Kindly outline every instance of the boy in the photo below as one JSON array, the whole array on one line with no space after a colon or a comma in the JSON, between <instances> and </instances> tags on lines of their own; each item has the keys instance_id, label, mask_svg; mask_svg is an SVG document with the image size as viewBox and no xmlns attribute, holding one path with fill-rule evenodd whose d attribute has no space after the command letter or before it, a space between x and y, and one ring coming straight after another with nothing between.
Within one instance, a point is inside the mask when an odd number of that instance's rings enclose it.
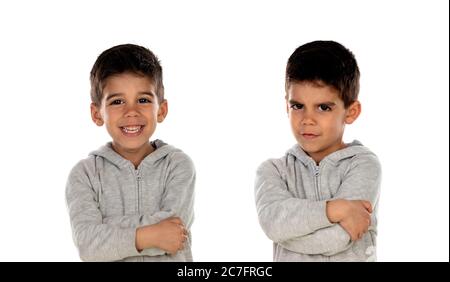
<instances>
[{"instance_id":1,"label":"boy","mask_svg":"<svg viewBox=\"0 0 450 282\"><path fill-rule=\"evenodd\" d=\"M90 73L91 91L91 118L97 126L105 125L112 141L93 152L73 168L69 176L66 189L66 200L70 216L75 244L83 261L192 261L190 228L194 219L193 210L195 171L191 159L182 151L159 140L149 141L159 123L165 119L168 109L167 102L164 98L164 89L162 79L162 69L156 56L149 50L140 46L128 44L113 47L105 51L99 56Z\"/></svg>"},{"instance_id":2,"label":"boy","mask_svg":"<svg viewBox=\"0 0 450 282\"><path fill-rule=\"evenodd\" d=\"M342 140L345 124L354 123L361 111L361 106L357 99L359 90L359 70L353 54L341 44L331 41L314 41L299 47L289 58L286 70L286 106L292 131L298 143L288 151L282 158L269 160L261 164L257 171L255 186L255 198L260 225L266 234L274 243L273 261L375 261L375 246L377 221L376 217L381 171L377 157L358 141L346 145Z\"/></svg>"}]
</instances>

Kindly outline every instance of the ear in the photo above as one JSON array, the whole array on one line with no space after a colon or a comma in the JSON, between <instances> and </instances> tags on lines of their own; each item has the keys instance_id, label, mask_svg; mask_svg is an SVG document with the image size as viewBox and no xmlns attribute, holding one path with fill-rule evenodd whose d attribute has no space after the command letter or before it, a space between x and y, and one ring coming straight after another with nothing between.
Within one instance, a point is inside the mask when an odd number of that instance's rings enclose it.
<instances>
[{"instance_id":1,"label":"ear","mask_svg":"<svg viewBox=\"0 0 450 282\"><path fill-rule=\"evenodd\" d=\"M361 105L359 101L355 101L350 105L346 111L345 122L347 124L351 124L357 119L361 112Z\"/></svg>"},{"instance_id":2,"label":"ear","mask_svg":"<svg viewBox=\"0 0 450 282\"><path fill-rule=\"evenodd\" d=\"M102 126L104 123L103 119L101 115L100 110L94 103L91 103L90 107L91 113L91 117L94 123L98 126Z\"/></svg>"},{"instance_id":3,"label":"ear","mask_svg":"<svg viewBox=\"0 0 450 282\"><path fill-rule=\"evenodd\" d=\"M167 100L164 99L160 104L159 107L157 117L157 122L159 123L163 122L166 116L167 116L168 110L168 105Z\"/></svg>"}]
</instances>

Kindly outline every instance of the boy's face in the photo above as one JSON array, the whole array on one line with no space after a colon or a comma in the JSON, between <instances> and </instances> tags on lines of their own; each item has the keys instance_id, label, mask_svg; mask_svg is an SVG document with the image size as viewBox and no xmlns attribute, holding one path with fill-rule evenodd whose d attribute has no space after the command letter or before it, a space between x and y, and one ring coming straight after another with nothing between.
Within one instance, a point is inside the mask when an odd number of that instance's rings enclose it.
<instances>
[{"instance_id":1,"label":"boy's face","mask_svg":"<svg viewBox=\"0 0 450 282\"><path fill-rule=\"evenodd\" d=\"M344 147L345 146L342 140L345 124L351 124L358 116L361 110L360 103L356 101L346 109L343 102L339 97L337 91L332 87L309 82L300 82L298 83L291 83L287 91L287 110L292 130L297 141L300 146L306 152L318 163L326 156Z\"/></svg>"},{"instance_id":2,"label":"boy's face","mask_svg":"<svg viewBox=\"0 0 450 282\"><path fill-rule=\"evenodd\" d=\"M166 100L159 103L156 94L156 88L152 81L146 77L131 73L124 73L107 77L100 108L91 103L91 112L93 121L99 126L106 124L107 131L113 140L113 147L119 154L126 155L134 153L141 153L149 150L149 140L156 128L157 122L162 122L167 114L167 104Z\"/></svg>"}]
</instances>

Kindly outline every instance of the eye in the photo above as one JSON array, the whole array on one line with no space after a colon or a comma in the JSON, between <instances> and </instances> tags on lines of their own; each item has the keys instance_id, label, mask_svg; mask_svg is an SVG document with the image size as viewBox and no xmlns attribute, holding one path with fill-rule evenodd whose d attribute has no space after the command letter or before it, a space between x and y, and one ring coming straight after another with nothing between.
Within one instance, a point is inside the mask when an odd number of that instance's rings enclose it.
<instances>
[{"instance_id":1,"label":"eye","mask_svg":"<svg viewBox=\"0 0 450 282\"><path fill-rule=\"evenodd\" d=\"M110 104L111 105L119 105L123 103L123 101L118 99L117 100L113 100Z\"/></svg>"},{"instance_id":2,"label":"eye","mask_svg":"<svg viewBox=\"0 0 450 282\"><path fill-rule=\"evenodd\" d=\"M303 105L301 104L294 104L289 107L294 110L299 110L303 108Z\"/></svg>"},{"instance_id":3,"label":"eye","mask_svg":"<svg viewBox=\"0 0 450 282\"><path fill-rule=\"evenodd\" d=\"M331 107L325 104L320 104L318 107L319 111L331 111Z\"/></svg>"},{"instance_id":4,"label":"eye","mask_svg":"<svg viewBox=\"0 0 450 282\"><path fill-rule=\"evenodd\" d=\"M141 98L137 101L139 101L139 103L151 103L151 100L150 100L146 98Z\"/></svg>"}]
</instances>

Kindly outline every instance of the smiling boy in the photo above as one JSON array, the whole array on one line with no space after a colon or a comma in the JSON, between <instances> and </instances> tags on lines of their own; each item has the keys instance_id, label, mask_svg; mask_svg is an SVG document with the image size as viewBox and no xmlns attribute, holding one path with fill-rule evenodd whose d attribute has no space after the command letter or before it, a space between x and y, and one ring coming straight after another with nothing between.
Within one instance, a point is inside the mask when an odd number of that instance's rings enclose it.
<instances>
[{"instance_id":1,"label":"smiling boy","mask_svg":"<svg viewBox=\"0 0 450 282\"><path fill-rule=\"evenodd\" d=\"M359 84L359 71L356 60L351 52L339 43L331 41L314 41L301 46L295 50L288 60L286 71L286 107L292 131L297 143L282 158L269 160L260 165L257 171L255 186L255 199L260 224L265 233L274 243L273 261L374 261L376 257L377 214L381 173L381 168L377 156L356 140L347 144L343 142L344 126L353 123L358 117L361 111L361 105L358 100Z\"/></svg>"},{"instance_id":2,"label":"smiling boy","mask_svg":"<svg viewBox=\"0 0 450 282\"><path fill-rule=\"evenodd\" d=\"M150 141L158 123L164 122L169 107L163 93L162 69L157 58L150 50L136 45L126 44L113 47L103 52L98 58L91 71L91 118L97 126L105 126L113 141L90 153L88 158L77 163L70 173L66 188L66 200L70 217L74 241L82 260L89 261L192 261L190 228L194 219L193 209L195 174L194 166L190 158L180 150L159 140Z\"/></svg>"}]
</instances>

